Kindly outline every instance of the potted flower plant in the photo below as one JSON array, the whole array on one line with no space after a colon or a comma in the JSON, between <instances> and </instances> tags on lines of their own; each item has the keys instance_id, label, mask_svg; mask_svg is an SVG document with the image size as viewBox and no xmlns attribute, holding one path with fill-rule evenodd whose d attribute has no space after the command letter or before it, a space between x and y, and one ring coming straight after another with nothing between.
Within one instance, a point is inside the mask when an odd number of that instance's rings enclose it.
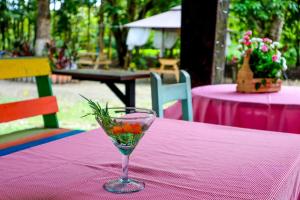
<instances>
[{"instance_id":1,"label":"potted flower plant","mask_svg":"<svg viewBox=\"0 0 300 200\"><path fill-rule=\"evenodd\" d=\"M258 38L252 37L252 31L247 31L239 42L240 42L239 49L243 51L241 55L242 66L239 70L237 77L237 92L275 92L280 90L281 86L281 80L283 73L287 68L286 62L285 58L281 56L279 49L279 42L274 42L268 38Z\"/></svg>"}]
</instances>

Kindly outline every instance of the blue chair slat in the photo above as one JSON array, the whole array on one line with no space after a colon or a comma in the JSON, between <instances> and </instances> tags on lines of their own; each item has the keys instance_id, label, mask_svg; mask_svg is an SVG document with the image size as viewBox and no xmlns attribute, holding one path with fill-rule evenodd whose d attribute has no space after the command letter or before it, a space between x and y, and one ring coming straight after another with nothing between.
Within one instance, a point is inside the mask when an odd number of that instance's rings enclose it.
<instances>
[{"instance_id":1,"label":"blue chair slat","mask_svg":"<svg viewBox=\"0 0 300 200\"><path fill-rule=\"evenodd\" d=\"M182 70L180 72L180 78L179 83L173 84L165 84L167 85L162 84L162 80L160 76L157 73L151 72L151 83L152 105L152 109L156 112L158 116L162 118L163 116L163 105L168 102L176 100L181 100L183 116L183 120L189 121L193 121L192 101L191 92L191 83L189 74L186 71Z\"/></svg>"}]
</instances>

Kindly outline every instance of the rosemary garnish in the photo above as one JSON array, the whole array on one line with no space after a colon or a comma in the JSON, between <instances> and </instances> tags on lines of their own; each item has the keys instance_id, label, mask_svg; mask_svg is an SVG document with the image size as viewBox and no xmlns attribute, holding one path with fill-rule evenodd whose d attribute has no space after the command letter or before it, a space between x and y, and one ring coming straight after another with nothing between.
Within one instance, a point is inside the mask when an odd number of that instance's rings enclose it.
<instances>
[{"instance_id":1,"label":"rosemary garnish","mask_svg":"<svg viewBox=\"0 0 300 200\"><path fill-rule=\"evenodd\" d=\"M93 100L89 99L86 97L82 95L79 95L87 101L89 105L92 110L92 112L87 114L81 117L85 117L90 115L94 115L97 121L100 120L104 128L108 128L112 126L113 125L113 121L109 113L108 107L108 103L106 103L106 107L104 108L102 108L98 102L94 102Z\"/></svg>"},{"instance_id":2,"label":"rosemary garnish","mask_svg":"<svg viewBox=\"0 0 300 200\"><path fill-rule=\"evenodd\" d=\"M106 107L105 108L101 107L99 103L92 100L82 95L79 95L87 101L90 108L91 108L92 112L85 115L83 117L91 115L93 115L99 123L106 133L107 135L111 137L115 144L116 145L128 146L134 148L144 133L142 124L137 122L130 122L126 121L126 117L125 120L118 120L118 121L114 119L110 116L108 107L108 103L106 103ZM118 110L113 111L116 113L126 113L126 111ZM117 146L119 149L123 149L121 147Z\"/></svg>"}]
</instances>

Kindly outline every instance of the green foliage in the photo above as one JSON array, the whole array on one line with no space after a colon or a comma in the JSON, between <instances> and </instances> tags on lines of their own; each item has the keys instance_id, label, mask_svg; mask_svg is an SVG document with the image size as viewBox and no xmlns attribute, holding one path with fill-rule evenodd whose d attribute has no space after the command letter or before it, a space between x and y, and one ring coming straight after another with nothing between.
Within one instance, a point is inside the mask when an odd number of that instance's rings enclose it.
<instances>
[{"instance_id":1,"label":"green foliage","mask_svg":"<svg viewBox=\"0 0 300 200\"><path fill-rule=\"evenodd\" d=\"M299 53L300 49L299 48L295 48L297 47L291 45L291 47L287 50L284 52L284 57L285 57L287 61L287 65L291 67L290 68L294 67L295 65L296 62L297 64L297 50ZM296 65L296 66L300 66L300 65Z\"/></svg>"},{"instance_id":2,"label":"green foliage","mask_svg":"<svg viewBox=\"0 0 300 200\"><path fill-rule=\"evenodd\" d=\"M51 10L51 36L55 41L62 40L67 43L70 48L89 51L96 51L98 46L100 11L102 6L104 13L103 18L105 48L112 46L115 50L110 54L121 59L125 56L127 52L126 40L127 28L120 28L123 24L150 16L168 10L174 6L180 5L181 0L171 0L167 1L157 0L102 0L102 5L99 7L100 0L49 0L52 7L55 2L58 6ZM287 59L287 64L300 66L300 15L299 0L230 0L229 26L233 42L236 43L242 31L250 29L256 34L265 37L271 36L274 28L276 29L276 19L284 20L280 41L283 45L281 50ZM15 41L28 42L33 48L36 35L37 7L37 0L0 0L0 49L12 50ZM137 67L143 66L144 60L136 59L135 63ZM113 39L109 40L109 34L112 34ZM229 56L231 59L235 53L232 52ZM149 49L151 46L144 45ZM231 48L229 52L235 51Z\"/></svg>"},{"instance_id":3,"label":"green foliage","mask_svg":"<svg viewBox=\"0 0 300 200\"><path fill-rule=\"evenodd\" d=\"M90 115L92 115L96 117L94 118L101 120L101 122L104 127L104 128L108 128L112 126L113 122L113 120L112 120L108 110L108 105L107 103L105 108L102 108L98 102L95 102L90 99L87 98L81 95L79 95L87 101L90 108L91 108L92 112L85 115L83 117Z\"/></svg>"},{"instance_id":4,"label":"green foliage","mask_svg":"<svg viewBox=\"0 0 300 200\"><path fill-rule=\"evenodd\" d=\"M262 35L267 37L270 32L271 27L275 17L280 17L284 18L289 15L299 12L299 5L297 4L297 0L255 0L257 1L251 0L233 0L230 5L230 9L232 17L236 19L240 23L235 27L240 31L249 29L254 30L254 33L257 34Z\"/></svg>"},{"instance_id":5,"label":"green foliage","mask_svg":"<svg viewBox=\"0 0 300 200\"><path fill-rule=\"evenodd\" d=\"M254 75L254 78L282 78L283 72L287 69L286 60L281 54L279 50L279 42L273 42L268 38L251 38L252 31L247 31L243 37L240 41L240 45L239 49L242 50L240 61L242 62L245 59L250 55L249 65ZM265 85L265 81L262 81L262 84Z\"/></svg>"},{"instance_id":6,"label":"green foliage","mask_svg":"<svg viewBox=\"0 0 300 200\"><path fill-rule=\"evenodd\" d=\"M282 52L286 58L289 65L295 65L300 66L300 22L299 18L300 14L299 0L234 0L230 2L229 25L228 23L229 29L233 30L232 38L234 43L237 43L238 39L244 30L253 30L254 34L259 35L263 37L271 37L273 40L274 35L281 33L280 42L283 46ZM280 27L280 22L284 23L282 29Z\"/></svg>"},{"instance_id":7,"label":"green foliage","mask_svg":"<svg viewBox=\"0 0 300 200\"><path fill-rule=\"evenodd\" d=\"M252 51L250 59L250 64L249 62L252 71L253 71L255 79L256 78L278 78L277 73L282 71L282 60L281 63L275 62L272 61L272 57L274 54L275 53L271 51L265 52L263 52L257 48L256 48Z\"/></svg>"},{"instance_id":8,"label":"green foliage","mask_svg":"<svg viewBox=\"0 0 300 200\"><path fill-rule=\"evenodd\" d=\"M37 15L37 0L24 0L16 1L4 0L0 0L0 39L1 37L0 47L4 50L11 50L15 41L26 42L32 42L35 36L33 33Z\"/></svg>"},{"instance_id":9,"label":"green foliage","mask_svg":"<svg viewBox=\"0 0 300 200\"><path fill-rule=\"evenodd\" d=\"M147 61L145 57L140 55L139 53L138 55L134 55L129 66L129 68L134 70L139 69L148 69Z\"/></svg>"}]
</instances>

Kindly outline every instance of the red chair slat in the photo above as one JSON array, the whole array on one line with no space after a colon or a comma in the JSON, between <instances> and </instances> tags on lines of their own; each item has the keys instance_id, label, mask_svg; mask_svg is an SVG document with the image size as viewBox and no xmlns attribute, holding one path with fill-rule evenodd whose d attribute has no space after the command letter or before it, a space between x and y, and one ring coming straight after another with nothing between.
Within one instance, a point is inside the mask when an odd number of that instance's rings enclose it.
<instances>
[{"instance_id":1,"label":"red chair slat","mask_svg":"<svg viewBox=\"0 0 300 200\"><path fill-rule=\"evenodd\" d=\"M43 97L36 99L26 100L17 102L2 104L0 106L0 123L3 122L7 122L19 119L36 116L39 115L43 115L52 114L58 112L58 108L56 98L55 96L46 96L48 97Z\"/></svg>"}]
</instances>

